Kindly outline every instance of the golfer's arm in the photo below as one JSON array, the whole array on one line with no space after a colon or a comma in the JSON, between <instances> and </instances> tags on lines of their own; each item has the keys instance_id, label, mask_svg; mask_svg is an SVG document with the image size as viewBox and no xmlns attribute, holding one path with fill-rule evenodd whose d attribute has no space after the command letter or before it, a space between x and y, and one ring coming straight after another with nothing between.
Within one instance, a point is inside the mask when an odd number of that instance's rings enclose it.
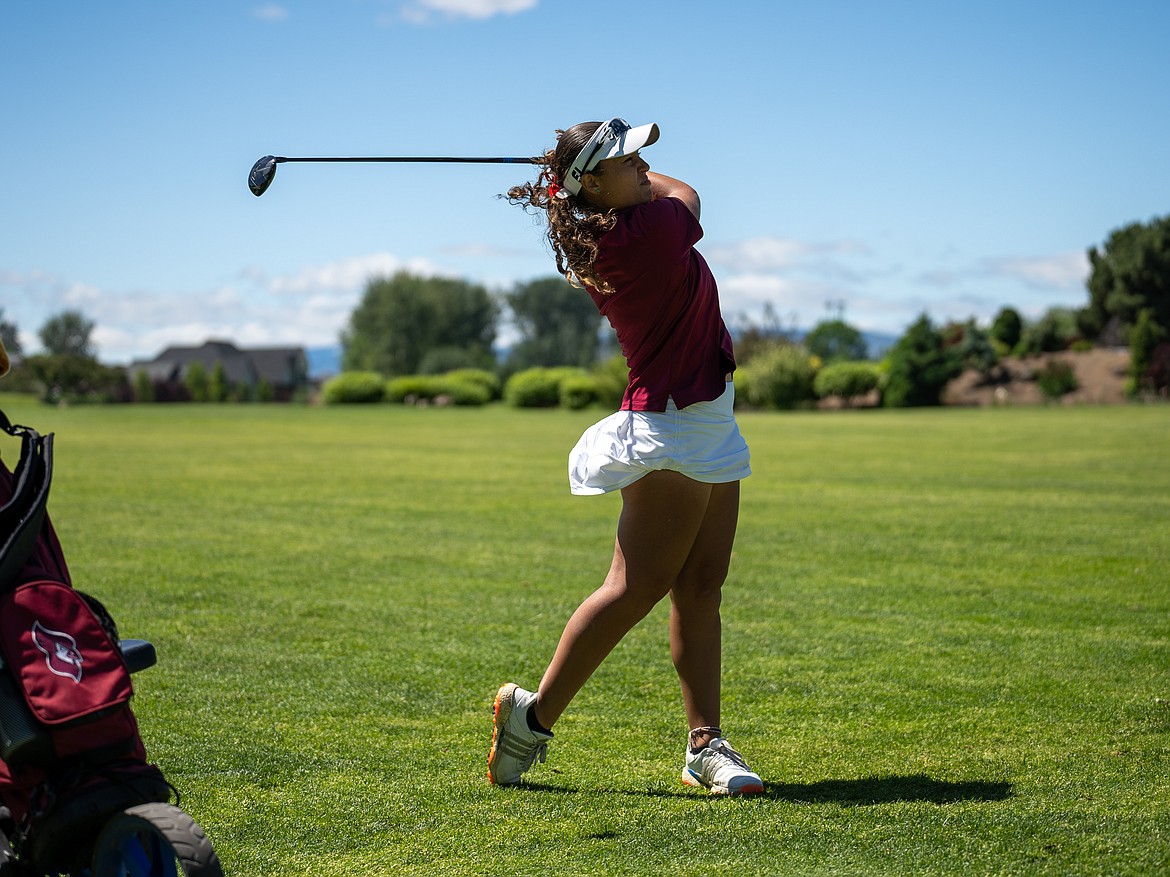
<instances>
[{"instance_id":1,"label":"golfer's arm","mask_svg":"<svg viewBox=\"0 0 1170 877\"><path fill-rule=\"evenodd\" d=\"M673 197L683 202L696 219L700 218L700 199L695 189L689 185L677 179L649 171L648 176L651 183L652 197L656 200L667 197Z\"/></svg>"}]
</instances>

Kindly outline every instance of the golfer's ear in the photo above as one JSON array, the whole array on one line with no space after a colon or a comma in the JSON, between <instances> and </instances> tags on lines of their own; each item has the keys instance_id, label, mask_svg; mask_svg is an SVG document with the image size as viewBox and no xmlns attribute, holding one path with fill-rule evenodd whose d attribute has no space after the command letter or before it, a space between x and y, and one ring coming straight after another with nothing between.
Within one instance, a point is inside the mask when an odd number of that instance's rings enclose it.
<instances>
[{"instance_id":1,"label":"golfer's ear","mask_svg":"<svg viewBox=\"0 0 1170 877\"><path fill-rule=\"evenodd\" d=\"M591 172L588 172L582 175L581 184L582 189L591 193L594 193L600 189L601 182L599 176Z\"/></svg>"}]
</instances>

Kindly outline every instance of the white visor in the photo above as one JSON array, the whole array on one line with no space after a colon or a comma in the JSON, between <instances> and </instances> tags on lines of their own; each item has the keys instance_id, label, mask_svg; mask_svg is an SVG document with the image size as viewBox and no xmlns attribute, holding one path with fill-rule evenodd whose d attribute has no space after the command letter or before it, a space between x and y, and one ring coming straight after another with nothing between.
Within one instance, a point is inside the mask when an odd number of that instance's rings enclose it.
<instances>
[{"instance_id":1,"label":"white visor","mask_svg":"<svg viewBox=\"0 0 1170 877\"><path fill-rule=\"evenodd\" d=\"M660 134L658 126L653 123L632 128L624 119L614 118L600 126L574 160L563 183L563 189L576 196L581 190L581 180L584 174L591 171L602 161L632 153L657 141Z\"/></svg>"}]
</instances>

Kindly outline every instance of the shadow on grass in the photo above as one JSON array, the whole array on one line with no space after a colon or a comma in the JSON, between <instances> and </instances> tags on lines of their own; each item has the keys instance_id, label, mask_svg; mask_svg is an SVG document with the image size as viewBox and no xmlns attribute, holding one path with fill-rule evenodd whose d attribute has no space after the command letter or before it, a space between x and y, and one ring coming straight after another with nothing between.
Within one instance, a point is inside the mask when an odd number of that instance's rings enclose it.
<instances>
[{"instance_id":1,"label":"shadow on grass","mask_svg":"<svg viewBox=\"0 0 1170 877\"><path fill-rule=\"evenodd\" d=\"M809 804L833 803L848 806L869 806L900 802L926 802L938 804L949 804L961 802L994 802L1010 798L1013 793L1011 783L1002 782L969 781L955 782L936 780L924 775L908 775L839 780L824 780L812 783L766 783L764 795L752 796L752 800L767 799L792 803ZM702 797L705 793L690 789L662 790L604 789L585 790L535 783L525 783L518 788L554 794L617 794L653 798L671 798Z\"/></svg>"},{"instance_id":2,"label":"shadow on grass","mask_svg":"<svg viewBox=\"0 0 1170 877\"><path fill-rule=\"evenodd\" d=\"M765 796L772 799L797 803L835 803L850 806L867 806L898 802L924 802L946 804L969 801L991 802L1007 799L1013 795L1011 784L1004 782L969 781L955 782L938 780L920 775L873 777L843 780L824 780L813 783L784 784L770 783L766 785Z\"/></svg>"}]
</instances>

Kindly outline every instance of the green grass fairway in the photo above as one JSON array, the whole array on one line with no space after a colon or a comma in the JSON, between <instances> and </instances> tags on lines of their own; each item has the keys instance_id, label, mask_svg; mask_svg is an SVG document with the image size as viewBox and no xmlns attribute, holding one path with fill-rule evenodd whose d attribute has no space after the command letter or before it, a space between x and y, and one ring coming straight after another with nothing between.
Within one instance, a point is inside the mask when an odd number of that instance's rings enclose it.
<instances>
[{"instance_id":1,"label":"green grass fairway","mask_svg":"<svg viewBox=\"0 0 1170 877\"><path fill-rule=\"evenodd\" d=\"M764 796L718 800L679 784L685 729L661 606L621 644L560 722L548 759L521 789L492 789L484 778L492 695L504 680L534 687L569 614L608 568L619 499L569 496L564 459L581 430L603 412L193 405L49 409L8 394L0 403L14 419L58 434L52 510L78 586L104 599L126 635L152 639L161 663L136 677L136 709L146 742L235 877L303 875L932 875L1149 875L1170 873L1170 406L744 414L740 424L752 448L755 474L744 483L740 531L725 598L725 730L769 785ZM0 446L11 467L18 448L8 439Z\"/></svg>"}]
</instances>

